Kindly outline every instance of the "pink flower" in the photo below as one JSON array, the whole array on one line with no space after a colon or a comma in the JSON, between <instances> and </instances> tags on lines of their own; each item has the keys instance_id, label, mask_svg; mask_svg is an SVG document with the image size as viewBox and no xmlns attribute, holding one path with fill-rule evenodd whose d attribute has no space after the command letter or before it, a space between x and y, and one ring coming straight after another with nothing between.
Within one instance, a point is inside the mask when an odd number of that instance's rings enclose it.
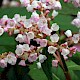
<instances>
[{"instance_id":1,"label":"pink flower","mask_svg":"<svg viewBox=\"0 0 80 80\"><path fill-rule=\"evenodd\" d=\"M21 60L18 65L25 66L26 66L25 60Z\"/></svg>"},{"instance_id":2,"label":"pink flower","mask_svg":"<svg viewBox=\"0 0 80 80\"><path fill-rule=\"evenodd\" d=\"M77 51L80 52L80 44L77 44L73 47L76 47Z\"/></svg>"},{"instance_id":3,"label":"pink flower","mask_svg":"<svg viewBox=\"0 0 80 80\"><path fill-rule=\"evenodd\" d=\"M0 62L0 67L3 68L7 67L7 64L4 59L1 59Z\"/></svg>"},{"instance_id":4,"label":"pink flower","mask_svg":"<svg viewBox=\"0 0 80 80\"><path fill-rule=\"evenodd\" d=\"M15 28L15 21L11 19L9 19L8 18L6 27L9 28Z\"/></svg>"},{"instance_id":5,"label":"pink flower","mask_svg":"<svg viewBox=\"0 0 80 80\"><path fill-rule=\"evenodd\" d=\"M50 36L52 31L51 29L50 29L46 26L42 26L40 29L41 32L45 34Z\"/></svg>"},{"instance_id":6,"label":"pink flower","mask_svg":"<svg viewBox=\"0 0 80 80\"><path fill-rule=\"evenodd\" d=\"M28 60L30 63L36 61L38 57L37 58L37 53L32 53L34 54L30 54L28 58Z\"/></svg>"},{"instance_id":7,"label":"pink flower","mask_svg":"<svg viewBox=\"0 0 80 80\"><path fill-rule=\"evenodd\" d=\"M74 45L73 47L70 47L70 51L75 54L77 49Z\"/></svg>"},{"instance_id":8,"label":"pink flower","mask_svg":"<svg viewBox=\"0 0 80 80\"><path fill-rule=\"evenodd\" d=\"M47 40L45 39L41 39L40 42L40 46L42 47L46 47L47 45Z\"/></svg>"},{"instance_id":9,"label":"pink flower","mask_svg":"<svg viewBox=\"0 0 80 80\"><path fill-rule=\"evenodd\" d=\"M39 21L39 13L38 15L36 11L34 11L31 16L31 21L35 23Z\"/></svg>"},{"instance_id":10,"label":"pink flower","mask_svg":"<svg viewBox=\"0 0 80 80\"><path fill-rule=\"evenodd\" d=\"M29 40L28 36L24 35L24 41L26 44L30 44L30 38Z\"/></svg>"},{"instance_id":11,"label":"pink flower","mask_svg":"<svg viewBox=\"0 0 80 80\"><path fill-rule=\"evenodd\" d=\"M64 0L64 2L68 2L68 0Z\"/></svg>"},{"instance_id":12,"label":"pink flower","mask_svg":"<svg viewBox=\"0 0 80 80\"><path fill-rule=\"evenodd\" d=\"M12 64L10 65L15 65L17 60L17 59L14 53L10 52L5 59L7 63Z\"/></svg>"},{"instance_id":13,"label":"pink flower","mask_svg":"<svg viewBox=\"0 0 80 80\"><path fill-rule=\"evenodd\" d=\"M64 60L68 60L68 57L67 56L63 56L64 58Z\"/></svg>"},{"instance_id":14,"label":"pink flower","mask_svg":"<svg viewBox=\"0 0 80 80\"><path fill-rule=\"evenodd\" d=\"M58 65L58 60L52 60L52 65L53 67L57 67Z\"/></svg>"}]
</instances>

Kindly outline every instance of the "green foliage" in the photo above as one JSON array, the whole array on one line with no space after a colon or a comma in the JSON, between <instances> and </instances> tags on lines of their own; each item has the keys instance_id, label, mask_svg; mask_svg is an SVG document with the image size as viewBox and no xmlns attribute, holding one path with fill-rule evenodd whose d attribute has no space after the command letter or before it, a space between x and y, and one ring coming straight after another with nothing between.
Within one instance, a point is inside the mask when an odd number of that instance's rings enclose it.
<instances>
[{"instance_id":1,"label":"green foliage","mask_svg":"<svg viewBox=\"0 0 80 80\"><path fill-rule=\"evenodd\" d=\"M44 48L42 52L42 54L46 55L47 58L48 59L43 62L45 63L42 63L42 68L48 79L49 80L53 80L52 75L52 55L49 54L47 50L47 48Z\"/></svg>"},{"instance_id":2,"label":"green foliage","mask_svg":"<svg viewBox=\"0 0 80 80\"><path fill-rule=\"evenodd\" d=\"M30 73L29 71L30 76L34 79L32 80L47 80L47 78L45 74L42 69L38 69L36 65L36 61L33 65L31 64L29 68L30 68Z\"/></svg>"},{"instance_id":3,"label":"green foliage","mask_svg":"<svg viewBox=\"0 0 80 80\"><path fill-rule=\"evenodd\" d=\"M2 36L0 36L0 53L7 52L12 51L10 52L15 52L16 46L17 42L16 44L15 37L13 36L9 36L8 33L4 33L4 35Z\"/></svg>"}]
</instances>

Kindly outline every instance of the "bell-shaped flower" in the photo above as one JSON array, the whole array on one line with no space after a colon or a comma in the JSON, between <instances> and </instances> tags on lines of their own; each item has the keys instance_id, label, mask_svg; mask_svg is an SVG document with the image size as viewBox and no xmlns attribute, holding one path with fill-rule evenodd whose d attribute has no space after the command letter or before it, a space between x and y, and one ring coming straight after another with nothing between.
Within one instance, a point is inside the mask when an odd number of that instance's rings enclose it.
<instances>
[{"instance_id":1,"label":"bell-shaped flower","mask_svg":"<svg viewBox=\"0 0 80 80\"><path fill-rule=\"evenodd\" d=\"M40 54L39 57L39 62L42 63L48 58L44 55Z\"/></svg>"},{"instance_id":2,"label":"bell-shaped flower","mask_svg":"<svg viewBox=\"0 0 80 80\"><path fill-rule=\"evenodd\" d=\"M80 35L78 34L74 34L72 38L72 40L74 43L78 43L78 42L80 39Z\"/></svg>"},{"instance_id":3,"label":"bell-shaped flower","mask_svg":"<svg viewBox=\"0 0 80 80\"><path fill-rule=\"evenodd\" d=\"M28 38L30 39L34 39L34 32L28 32L27 35Z\"/></svg>"},{"instance_id":4,"label":"bell-shaped flower","mask_svg":"<svg viewBox=\"0 0 80 80\"><path fill-rule=\"evenodd\" d=\"M61 55L65 56L69 54L71 52L67 49L63 48L61 54Z\"/></svg>"},{"instance_id":5,"label":"bell-shaped flower","mask_svg":"<svg viewBox=\"0 0 80 80\"><path fill-rule=\"evenodd\" d=\"M26 66L25 60L21 60L18 65L25 66Z\"/></svg>"},{"instance_id":6,"label":"bell-shaped flower","mask_svg":"<svg viewBox=\"0 0 80 80\"><path fill-rule=\"evenodd\" d=\"M58 14L59 13L55 10L53 10L52 15L54 17L56 17Z\"/></svg>"},{"instance_id":7,"label":"bell-shaped flower","mask_svg":"<svg viewBox=\"0 0 80 80\"><path fill-rule=\"evenodd\" d=\"M5 59L1 59L0 62L0 67L3 68L7 67L7 61L6 63Z\"/></svg>"},{"instance_id":8,"label":"bell-shaped flower","mask_svg":"<svg viewBox=\"0 0 80 80\"><path fill-rule=\"evenodd\" d=\"M54 42L58 42L59 41L59 37L58 34L54 34L50 36L51 41Z\"/></svg>"},{"instance_id":9,"label":"bell-shaped flower","mask_svg":"<svg viewBox=\"0 0 80 80\"><path fill-rule=\"evenodd\" d=\"M58 67L58 60L52 60L52 66L54 67Z\"/></svg>"},{"instance_id":10,"label":"bell-shaped flower","mask_svg":"<svg viewBox=\"0 0 80 80\"><path fill-rule=\"evenodd\" d=\"M23 49L23 45L19 44L18 46L17 44L17 47L15 51L15 53L19 56L21 56L23 54L24 50Z\"/></svg>"},{"instance_id":11,"label":"bell-shaped flower","mask_svg":"<svg viewBox=\"0 0 80 80\"><path fill-rule=\"evenodd\" d=\"M51 30L54 31L58 31L59 29L59 25L56 24L58 23L53 23L51 27Z\"/></svg>"},{"instance_id":12,"label":"bell-shaped flower","mask_svg":"<svg viewBox=\"0 0 80 80\"><path fill-rule=\"evenodd\" d=\"M65 33L65 34L67 37L71 37L72 35L72 34L71 30L67 30Z\"/></svg>"},{"instance_id":13,"label":"bell-shaped flower","mask_svg":"<svg viewBox=\"0 0 80 80\"><path fill-rule=\"evenodd\" d=\"M36 61L38 57L37 58L37 53L33 53L29 55L28 60L30 63Z\"/></svg>"},{"instance_id":14,"label":"bell-shaped flower","mask_svg":"<svg viewBox=\"0 0 80 80\"><path fill-rule=\"evenodd\" d=\"M53 46L49 46L48 49L48 51L50 54L54 54L56 52L57 48Z\"/></svg>"},{"instance_id":15,"label":"bell-shaped flower","mask_svg":"<svg viewBox=\"0 0 80 80\"><path fill-rule=\"evenodd\" d=\"M37 68L40 69L41 69L41 63L39 62L35 63L37 64Z\"/></svg>"},{"instance_id":16,"label":"bell-shaped flower","mask_svg":"<svg viewBox=\"0 0 80 80\"><path fill-rule=\"evenodd\" d=\"M30 48L28 44L23 44L23 50L26 51L30 51Z\"/></svg>"},{"instance_id":17,"label":"bell-shaped flower","mask_svg":"<svg viewBox=\"0 0 80 80\"><path fill-rule=\"evenodd\" d=\"M17 60L16 56L15 55L15 54L10 52L7 56L5 60L8 61L6 62L12 65L15 65Z\"/></svg>"},{"instance_id":18,"label":"bell-shaped flower","mask_svg":"<svg viewBox=\"0 0 80 80\"><path fill-rule=\"evenodd\" d=\"M24 38L22 34L18 34L15 40L18 41L20 42L18 43L23 43L24 42Z\"/></svg>"}]
</instances>

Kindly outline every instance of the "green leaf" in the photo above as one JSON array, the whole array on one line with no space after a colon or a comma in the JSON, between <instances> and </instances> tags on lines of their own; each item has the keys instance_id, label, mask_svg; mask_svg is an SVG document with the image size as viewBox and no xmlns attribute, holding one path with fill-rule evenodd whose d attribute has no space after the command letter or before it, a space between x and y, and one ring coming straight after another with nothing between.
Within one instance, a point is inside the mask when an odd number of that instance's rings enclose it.
<instances>
[{"instance_id":1,"label":"green leaf","mask_svg":"<svg viewBox=\"0 0 80 80\"><path fill-rule=\"evenodd\" d=\"M44 48L42 52L43 55L46 55L47 58L48 59L43 62L45 63L42 63L42 68L48 79L49 80L53 80L52 75L52 55L49 54L47 50L47 48Z\"/></svg>"},{"instance_id":2,"label":"green leaf","mask_svg":"<svg viewBox=\"0 0 80 80\"><path fill-rule=\"evenodd\" d=\"M5 33L1 36L0 37L0 53L11 51L11 52L15 52L16 47L17 43L15 40L15 37L14 36L10 36L6 33Z\"/></svg>"},{"instance_id":3,"label":"green leaf","mask_svg":"<svg viewBox=\"0 0 80 80\"><path fill-rule=\"evenodd\" d=\"M23 67L25 66L21 66L17 65L15 69L17 77L17 80L33 80L28 73L29 73L30 70L28 66Z\"/></svg>"},{"instance_id":4,"label":"green leaf","mask_svg":"<svg viewBox=\"0 0 80 80\"><path fill-rule=\"evenodd\" d=\"M80 66L73 62L73 61L70 60L66 62L69 70L80 70Z\"/></svg>"},{"instance_id":5,"label":"green leaf","mask_svg":"<svg viewBox=\"0 0 80 80\"><path fill-rule=\"evenodd\" d=\"M73 56L73 57L69 58L78 65L80 65L80 52L78 52L74 55Z\"/></svg>"},{"instance_id":6,"label":"green leaf","mask_svg":"<svg viewBox=\"0 0 80 80\"><path fill-rule=\"evenodd\" d=\"M79 79L80 70L80 66L73 62L73 61L70 60L66 62L71 76L72 80L79 80L80 78Z\"/></svg>"},{"instance_id":7,"label":"green leaf","mask_svg":"<svg viewBox=\"0 0 80 80\"><path fill-rule=\"evenodd\" d=\"M66 80L65 77L64 73L61 67L59 66L57 67L53 67L52 70L53 76L53 80Z\"/></svg>"},{"instance_id":8,"label":"green leaf","mask_svg":"<svg viewBox=\"0 0 80 80\"><path fill-rule=\"evenodd\" d=\"M75 70L73 71L76 76L80 79L80 70Z\"/></svg>"},{"instance_id":9,"label":"green leaf","mask_svg":"<svg viewBox=\"0 0 80 80\"><path fill-rule=\"evenodd\" d=\"M72 15L70 14L76 15L79 10L80 12L80 8L74 7L72 3L65 3L63 2L65 1L61 0L60 1L62 5L62 10L60 10L60 13L63 14Z\"/></svg>"},{"instance_id":10,"label":"green leaf","mask_svg":"<svg viewBox=\"0 0 80 80\"><path fill-rule=\"evenodd\" d=\"M36 62L35 62L29 66L30 70L29 74L33 79L34 80L47 80L47 78L42 69L43 68L39 69L37 67Z\"/></svg>"},{"instance_id":11,"label":"green leaf","mask_svg":"<svg viewBox=\"0 0 80 80\"><path fill-rule=\"evenodd\" d=\"M8 80L34 80L28 75L30 74L28 74L30 69L29 68L28 66L23 67L23 66L16 65L14 66L10 66L12 67L8 70L7 75Z\"/></svg>"},{"instance_id":12,"label":"green leaf","mask_svg":"<svg viewBox=\"0 0 80 80\"><path fill-rule=\"evenodd\" d=\"M17 80L14 68L14 66L12 66L7 73L7 76L8 80Z\"/></svg>"}]
</instances>

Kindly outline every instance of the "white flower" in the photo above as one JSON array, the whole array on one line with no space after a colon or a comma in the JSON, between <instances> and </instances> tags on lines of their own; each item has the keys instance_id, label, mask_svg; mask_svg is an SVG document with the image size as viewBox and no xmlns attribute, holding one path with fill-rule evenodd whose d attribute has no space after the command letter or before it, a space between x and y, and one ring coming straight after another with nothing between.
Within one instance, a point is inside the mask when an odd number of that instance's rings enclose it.
<instances>
[{"instance_id":1,"label":"white flower","mask_svg":"<svg viewBox=\"0 0 80 80\"><path fill-rule=\"evenodd\" d=\"M33 12L33 8L32 5L28 4L27 8L26 8L28 12Z\"/></svg>"},{"instance_id":2,"label":"white flower","mask_svg":"<svg viewBox=\"0 0 80 80\"><path fill-rule=\"evenodd\" d=\"M80 35L78 34L74 34L72 38L72 41L73 39L74 43L78 43L78 42L80 39Z\"/></svg>"},{"instance_id":3,"label":"white flower","mask_svg":"<svg viewBox=\"0 0 80 80\"><path fill-rule=\"evenodd\" d=\"M10 4L11 7L15 7L16 6L17 7L18 6L18 2L16 1L11 1Z\"/></svg>"},{"instance_id":4,"label":"white flower","mask_svg":"<svg viewBox=\"0 0 80 80\"><path fill-rule=\"evenodd\" d=\"M30 0L20 0L21 4L24 4L22 5L27 6L29 3L30 5Z\"/></svg>"},{"instance_id":5,"label":"white flower","mask_svg":"<svg viewBox=\"0 0 80 80\"><path fill-rule=\"evenodd\" d=\"M15 31L14 29L14 34L18 34L20 32L17 28Z\"/></svg>"},{"instance_id":6,"label":"white flower","mask_svg":"<svg viewBox=\"0 0 80 80\"><path fill-rule=\"evenodd\" d=\"M21 18L19 14L15 14L13 20L17 22L20 22Z\"/></svg>"},{"instance_id":7,"label":"white flower","mask_svg":"<svg viewBox=\"0 0 80 80\"><path fill-rule=\"evenodd\" d=\"M34 39L34 33L32 32L28 32L27 35L28 38L30 39Z\"/></svg>"},{"instance_id":8,"label":"white flower","mask_svg":"<svg viewBox=\"0 0 80 80\"><path fill-rule=\"evenodd\" d=\"M58 34L54 34L50 36L51 41L54 42L58 42L59 41L59 37Z\"/></svg>"},{"instance_id":9,"label":"white flower","mask_svg":"<svg viewBox=\"0 0 80 80\"><path fill-rule=\"evenodd\" d=\"M22 34L18 34L16 38L16 41L20 41L18 42L22 43L24 42L24 38Z\"/></svg>"},{"instance_id":10,"label":"white flower","mask_svg":"<svg viewBox=\"0 0 80 80\"><path fill-rule=\"evenodd\" d=\"M41 17L40 18L38 24L39 29L40 28L46 26L47 26L47 21L45 17L43 16Z\"/></svg>"},{"instance_id":11,"label":"white flower","mask_svg":"<svg viewBox=\"0 0 80 80\"><path fill-rule=\"evenodd\" d=\"M11 53L9 54L8 54L5 60L10 64L13 65L15 65L17 60L16 56L12 53Z\"/></svg>"},{"instance_id":12,"label":"white flower","mask_svg":"<svg viewBox=\"0 0 80 80\"><path fill-rule=\"evenodd\" d=\"M39 62L37 63L35 64L37 64L37 68L40 69L41 69L41 63Z\"/></svg>"},{"instance_id":13,"label":"white flower","mask_svg":"<svg viewBox=\"0 0 80 80\"><path fill-rule=\"evenodd\" d=\"M77 18L80 19L80 12L77 13Z\"/></svg>"},{"instance_id":14,"label":"white flower","mask_svg":"<svg viewBox=\"0 0 80 80\"><path fill-rule=\"evenodd\" d=\"M59 1L55 1L54 8L57 9L61 9L62 7Z\"/></svg>"},{"instance_id":15,"label":"white flower","mask_svg":"<svg viewBox=\"0 0 80 80\"><path fill-rule=\"evenodd\" d=\"M24 23L24 27L27 28L33 27L32 26L30 19L27 19Z\"/></svg>"},{"instance_id":16,"label":"white flower","mask_svg":"<svg viewBox=\"0 0 80 80\"><path fill-rule=\"evenodd\" d=\"M39 4L37 3L39 2L34 0L31 5L32 5L33 8L38 8Z\"/></svg>"},{"instance_id":17,"label":"white flower","mask_svg":"<svg viewBox=\"0 0 80 80\"><path fill-rule=\"evenodd\" d=\"M24 51L23 50L23 45L19 44L18 46L17 44L17 47L15 51L15 53L19 56L21 56L22 55Z\"/></svg>"},{"instance_id":18,"label":"white flower","mask_svg":"<svg viewBox=\"0 0 80 80\"><path fill-rule=\"evenodd\" d=\"M25 22L27 20L26 17L27 16L21 16L21 21Z\"/></svg>"},{"instance_id":19,"label":"white flower","mask_svg":"<svg viewBox=\"0 0 80 80\"><path fill-rule=\"evenodd\" d=\"M44 55L40 54L39 57L39 62L41 63L45 62L43 61L46 60L48 58Z\"/></svg>"},{"instance_id":20,"label":"white flower","mask_svg":"<svg viewBox=\"0 0 80 80\"><path fill-rule=\"evenodd\" d=\"M78 28L80 28L80 19L77 18L73 20L72 23L74 25Z\"/></svg>"},{"instance_id":21,"label":"white flower","mask_svg":"<svg viewBox=\"0 0 80 80\"><path fill-rule=\"evenodd\" d=\"M53 10L52 15L54 17L56 17L58 14L59 13L55 10Z\"/></svg>"},{"instance_id":22,"label":"white flower","mask_svg":"<svg viewBox=\"0 0 80 80\"><path fill-rule=\"evenodd\" d=\"M4 15L2 19L6 21L7 19L8 21L8 16L6 15Z\"/></svg>"},{"instance_id":23,"label":"white flower","mask_svg":"<svg viewBox=\"0 0 80 80\"><path fill-rule=\"evenodd\" d=\"M48 51L50 54L54 54L56 52L57 48L53 46L49 46L48 49Z\"/></svg>"},{"instance_id":24,"label":"white flower","mask_svg":"<svg viewBox=\"0 0 80 80\"><path fill-rule=\"evenodd\" d=\"M47 9L46 3L44 3L43 2L42 7L44 7L44 9Z\"/></svg>"},{"instance_id":25,"label":"white flower","mask_svg":"<svg viewBox=\"0 0 80 80\"><path fill-rule=\"evenodd\" d=\"M23 47L24 51L29 51L30 49L29 45L27 44L23 44Z\"/></svg>"},{"instance_id":26,"label":"white flower","mask_svg":"<svg viewBox=\"0 0 80 80\"><path fill-rule=\"evenodd\" d=\"M4 29L0 27L0 36L4 33Z\"/></svg>"},{"instance_id":27,"label":"white flower","mask_svg":"<svg viewBox=\"0 0 80 80\"><path fill-rule=\"evenodd\" d=\"M31 16L32 17L39 17L39 13L38 15L36 11L34 11Z\"/></svg>"},{"instance_id":28,"label":"white flower","mask_svg":"<svg viewBox=\"0 0 80 80\"><path fill-rule=\"evenodd\" d=\"M59 25L56 24L58 23L53 23L51 27L51 30L54 31L58 31L59 29Z\"/></svg>"},{"instance_id":29,"label":"white flower","mask_svg":"<svg viewBox=\"0 0 80 80\"><path fill-rule=\"evenodd\" d=\"M67 30L65 33L65 34L67 37L71 37L72 35L72 34L71 30Z\"/></svg>"},{"instance_id":30,"label":"white flower","mask_svg":"<svg viewBox=\"0 0 80 80\"><path fill-rule=\"evenodd\" d=\"M70 52L68 49L64 49L63 47L61 54L64 56L68 55Z\"/></svg>"}]
</instances>

